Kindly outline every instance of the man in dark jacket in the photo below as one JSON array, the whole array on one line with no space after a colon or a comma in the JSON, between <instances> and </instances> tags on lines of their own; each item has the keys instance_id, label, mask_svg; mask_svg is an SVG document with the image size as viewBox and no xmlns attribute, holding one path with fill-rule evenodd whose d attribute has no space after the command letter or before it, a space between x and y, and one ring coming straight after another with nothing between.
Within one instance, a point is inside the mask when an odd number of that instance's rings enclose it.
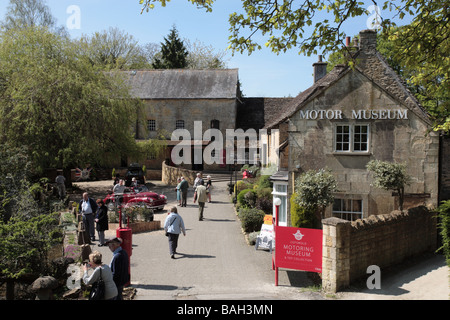
<instances>
[{"instance_id":1,"label":"man in dark jacket","mask_svg":"<svg viewBox=\"0 0 450 320\"><path fill-rule=\"evenodd\" d=\"M188 182L183 178L185 177L181 177L180 188L182 199L181 207L186 207L187 203L187 194L189 186Z\"/></svg>"},{"instance_id":2,"label":"man in dark jacket","mask_svg":"<svg viewBox=\"0 0 450 320\"><path fill-rule=\"evenodd\" d=\"M113 253L113 257L110 264L110 268L112 272L113 276L113 280L117 287L118 291L117 300L123 300L122 292L125 285L130 282L129 265L129 257L126 251L121 248L122 239L118 238L113 239L109 240L105 243Z\"/></svg>"},{"instance_id":3,"label":"man in dark jacket","mask_svg":"<svg viewBox=\"0 0 450 320\"><path fill-rule=\"evenodd\" d=\"M82 214L82 217L85 229L89 234L92 241L95 241L95 225L94 221L95 217L98 207L95 201L89 197L88 193L86 192L84 193L83 194L83 198L79 203L79 210Z\"/></svg>"}]
</instances>

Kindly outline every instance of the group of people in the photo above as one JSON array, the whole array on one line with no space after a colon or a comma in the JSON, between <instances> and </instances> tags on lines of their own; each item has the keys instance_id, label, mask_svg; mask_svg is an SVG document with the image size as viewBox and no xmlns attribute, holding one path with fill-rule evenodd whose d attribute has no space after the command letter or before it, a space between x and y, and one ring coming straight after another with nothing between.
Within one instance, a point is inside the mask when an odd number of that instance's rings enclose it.
<instances>
[{"instance_id":1,"label":"group of people","mask_svg":"<svg viewBox=\"0 0 450 320\"><path fill-rule=\"evenodd\" d=\"M130 281L129 264L129 257L126 251L121 248L122 239L118 238L110 239L105 243L113 253L113 257L109 265L103 264L102 259L102 254L98 251L92 252L89 256L89 262L83 265L84 274L83 275L83 282L87 285L91 285L102 279L105 287L103 300L123 300L123 288ZM92 273L90 276L88 270L93 269Z\"/></svg>"},{"instance_id":2,"label":"group of people","mask_svg":"<svg viewBox=\"0 0 450 320\"><path fill-rule=\"evenodd\" d=\"M164 227L169 243L169 250L171 258L175 259L176 250L178 245L178 239L181 232L186 237L186 232L183 219L178 213L177 207L172 207L164 223ZM211 193L212 185L211 176L207 176L206 184L203 179L201 173L197 173L194 183L194 197L193 202L198 202L199 208L199 221L203 221L203 215L206 201L211 202ZM187 192L189 188L188 182L183 177L179 177L176 189L177 195L178 206L182 207L186 207L187 197Z\"/></svg>"},{"instance_id":3,"label":"group of people","mask_svg":"<svg viewBox=\"0 0 450 320\"><path fill-rule=\"evenodd\" d=\"M95 229L97 229L99 240L98 246L105 246L105 231L108 230L108 211L106 206L103 200L99 199L95 201L91 198L89 196L87 192L85 192L82 199L79 203L79 209L82 215L82 219L85 229L89 234L91 241L95 241Z\"/></svg>"},{"instance_id":4,"label":"group of people","mask_svg":"<svg viewBox=\"0 0 450 320\"><path fill-rule=\"evenodd\" d=\"M212 183L211 176L208 174L206 182L203 179L201 173L197 173L196 178L193 185L194 191L194 197L193 202L198 201L199 207L199 221L203 221L203 212L206 201L211 202L211 197ZM177 193L177 197L178 205L182 207L186 207L187 199L187 192L189 188L189 184L183 177L177 179L178 184L175 189Z\"/></svg>"},{"instance_id":5,"label":"group of people","mask_svg":"<svg viewBox=\"0 0 450 320\"><path fill-rule=\"evenodd\" d=\"M122 239L116 238L105 241L105 231L108 230L108 211L103 200L99 199L95 202L86 191L82 199L79 204L79 209L82 215L82 220L86 230L89 234L91 241L95 241L95 223L99 238L99 242L98 246L108 246L113 253L113 257L109 266L102 263L102 256L100 252L96 251L92 252L89 256L89 263L83 266L84 271L83 280L86 285L90 285L102 278L105 284L105 300L123 300L122 292L124 287L130 280L129 269L129 257L126 251L121 248ZM91 275L87 273L91 267L94 271Z\"/></svg>"}]
</instances>

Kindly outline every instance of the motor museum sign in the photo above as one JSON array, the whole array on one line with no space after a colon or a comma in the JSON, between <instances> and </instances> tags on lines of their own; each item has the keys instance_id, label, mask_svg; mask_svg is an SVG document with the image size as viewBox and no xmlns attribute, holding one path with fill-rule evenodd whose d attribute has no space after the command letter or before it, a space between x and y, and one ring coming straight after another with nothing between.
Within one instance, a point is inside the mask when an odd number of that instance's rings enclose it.
<instances>
[{"instance_id":1,"label":"motor museum sign","mask_svg":"<svg viewBox=\"0 0 450 320\"><path fill-rule=\"evenodd\" d=\"M322 272L322 230L320 229L297 228L276 226L275 229L275 267L314 272Z\"/></svg>"},{"instance_id":2,"label":"motor museum sign","mask_svg":"<svg viewBox=\"0 0 450 320\"><path fill-rule=\"evenodd\" d=\"M300 119L313 120L321 120L325 119L332 120L351 119L356 120L407 120L408 118L407 110L395 109L382 109L380 110L368 109L366 110L352 110L348 111L338 110L299 110L299 115Z\"/></svg>"}]
</instances>

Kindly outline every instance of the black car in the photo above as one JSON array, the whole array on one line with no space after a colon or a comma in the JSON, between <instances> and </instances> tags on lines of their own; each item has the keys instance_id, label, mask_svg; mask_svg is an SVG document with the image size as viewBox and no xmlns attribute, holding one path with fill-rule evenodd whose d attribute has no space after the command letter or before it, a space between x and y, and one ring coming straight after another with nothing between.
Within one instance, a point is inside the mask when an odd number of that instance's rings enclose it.
<instances>
[{"instance_id":1,"label":"black car","mask_svg":"<svg viewBox=\"0 0 450 320\"><path fill-rule=\"evenodd\" d=\"M128 169L125 175L125 186L131 186L132 180L132 178L136 178L138 184L145 184L145 178L144 173L141 166L138 164L131 164L128 168Z\"/></svg>"}]
</instances>

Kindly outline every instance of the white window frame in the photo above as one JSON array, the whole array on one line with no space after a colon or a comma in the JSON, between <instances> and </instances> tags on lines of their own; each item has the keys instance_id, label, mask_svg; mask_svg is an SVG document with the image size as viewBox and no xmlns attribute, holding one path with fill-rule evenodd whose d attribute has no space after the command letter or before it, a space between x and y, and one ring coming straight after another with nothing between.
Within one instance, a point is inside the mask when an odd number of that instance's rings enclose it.
<instances>
[{"instance_id":1,"label":"white window frame","mask_svg":"<svg viewBox=\"0 0 450 320\"><path fill-rule=\"evenodd\" d=\"M334 208L335 204L333 202L332 209L332 216L337 217L345 220L354 221L358 219L363 219L364 215L364 203L363 199L355 198L340 198L336 197L333 201L340 201L340 203L341 209L343 208L343 202L341 201L350 201L351 207L350 209L345 211L343 210L336 210ZM354 211L353 205L353 201L359 201L361 202L360 209L362 211ZM352 217L350 218L352 219L347 219L348 216Z\"/></svg>"},{"instance_id":2,"label":"white window frame","mask_svg":"<svg viewBox=\"0 0 450 320\"><path fill-rule=\"evenodd\" d=\"M345 123L335 123L333 130L333 149L334 153L339 154L369 154L370 152L371 129L370 124L366 123L355 123L351 124ZM365 133L367 137L366 142L362 142L367 144L366 150L355 150L355 143L362 143L360 142L356 142L355 140L356 135L355 131L355 127L367 127L367 132ZM349 138L348 140L349 146L348 150L337 150L338 138L338 127L347 127L349 128L348 132ZM358 133L362 136L364 134Z\"/></svg>"},{"instance_id":3,"label":"white window frame","mask_svg":"<svg viewBox=\"0 0 450 320\"><path fill-rule=\"evenodd\" d=\"M278 198L282 201L282 203L279 208L279 217L278 226L287 226L287 212L288 186L288 182L273 181L273 189L272 196L273 194L273 199ZM281 186L285 187L285 191L277 191L277 186ZM276 217L276 208L274 204L273 207L273 217Z\"/></svg>"}]
</instances>

